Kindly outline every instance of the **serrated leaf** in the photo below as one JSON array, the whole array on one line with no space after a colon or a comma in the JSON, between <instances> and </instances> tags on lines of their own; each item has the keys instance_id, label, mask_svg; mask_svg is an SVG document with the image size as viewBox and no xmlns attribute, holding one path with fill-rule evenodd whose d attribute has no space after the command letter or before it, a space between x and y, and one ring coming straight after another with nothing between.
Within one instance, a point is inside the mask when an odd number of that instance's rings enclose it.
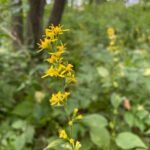
<instances>
[{"instance_id":1,"label":"serrated leaf","mask_svg":"<svg viewBox=\"0 0 150 150\"><path fill-rule=\"evenodd\" d=\"M131 149L140 147L141 148L146 148L144 149L148 148L146 146L140 138L136 135L130 132L123 132L119 134L116 139L116 143L120 148L125 149Z\"/></svg>"}]
</instances>

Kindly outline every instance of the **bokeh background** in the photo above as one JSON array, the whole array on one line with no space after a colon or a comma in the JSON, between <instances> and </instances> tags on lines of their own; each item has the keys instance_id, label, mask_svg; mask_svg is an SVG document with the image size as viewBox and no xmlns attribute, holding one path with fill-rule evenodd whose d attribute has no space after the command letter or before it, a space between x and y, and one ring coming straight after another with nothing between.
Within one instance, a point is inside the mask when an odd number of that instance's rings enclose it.
<instances>
[{"instance_id":1,"label":"bokeh background","mask_svg":"<svg viewBox=\"0 0 150 150\"><path fill-rule=\"evenodd\" d=\"M70 63L74 65L78 81L76 85L68 87L73 92L68 102L68 112L72 112L73 108L78 107L80 113L86 117L74 127L74 137L80 139L82 146L81 150L120 150L124 149L139 150L150 150L150 0L99 0L39 0L0 0L0 150L43 150L48 144L52 144L50 149L59 150L64 150L54 142L58 135L58 129L66 125L66 120L60 109L55 109L50 106L49 101L52 92L60 90L60 86L58 81L49 78L45 79L40 79L48 65L44 60L46 53L37 53L38 49L38 44L42 36L45 28L52 24L56 25L61 24L65 28L70 29L70 31L65 33L62 37L62 41L66 44L68 53L66 57Z\"/></svg>"}]
</instances>

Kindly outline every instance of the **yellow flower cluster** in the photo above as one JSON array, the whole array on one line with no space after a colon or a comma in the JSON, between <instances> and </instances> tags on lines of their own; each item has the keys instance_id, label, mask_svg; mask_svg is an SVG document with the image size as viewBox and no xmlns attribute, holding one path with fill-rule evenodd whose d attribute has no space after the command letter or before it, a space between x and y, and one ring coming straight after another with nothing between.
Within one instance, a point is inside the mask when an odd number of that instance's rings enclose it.
<instances>
[{"instance_id":1,"label":"yellow flower cluster","mask_svg":"<svg viewBox=\"0 0 150 150\"><path fill-rule=\"evenodd\" d=\"M68 141L71 145L73 149L74 150L79 150L81 147L81 143L79 141L75 141L73 138L69 138L69 137L66 132L65 130L60 130L59 132L59 136L61 139L68 140Z\"/></svg>"},{"instance_id":2,"label":"yellow flower cluster","mask_svg":"<svg viewBox=\"0 0 150 150\"><path fill-rule=\"evenodd\" d=\"M64 103L67 99L70 94L69 92L63 92L65 93L59 92L55 94L52 94L52 96L50 100L51 105L55 105L59 106L63 104L64 104Z\"/></svg>"},{"instance_id":3,"label":"yellow flower cluster","mask_svg":"<svg viewBox=\"0 0 150 150\"><path fill-rule=\"evenodd\" d=\"M63 27L61 26L60 25L55 27L52 25L50 27L45 29L45 37L42 41L41 39L40 42L39 46L40 50L49 49L51 48L51 44L57 41L58 39L58 35L63 33L64 31L68 31L68 29L65 30L61 28Z\"/></svg>"},{"instance_id":4,"label":"yellow flower cluster","mask_svg":"<svg viewBox=\"0 0 150 150\"><path fill-rule=\"evenodd\" d=\"M107 34L109 39L109 43L108 48L110 51L116 51L117 50L116 43L117 36L116 36L114 28L110 27L107 29Z\"/></svg>"},{"instance_id":5,"label":"yellow flower cluster","mask_svg":"<svg viewBox=\"0 0 150 150\"><path fill-rule=\"evenodd\" d=\"M76 82L76 81L73 69L73 65L69 64L64 65L63 63L60 63L60 60L63 60L63 58L58 57L57 52L56 53L51 56L51 57L46 60L51 63L52 63L52 64L48 70L46 71L44 76L41 77L43 78L48 76L53 77L57 77L64 78L66 79L66 83Z\"/></svg>"},{"instance_id":6,"label":"yellow flower cluster","mask_svg":"<svg viewBox=\"0 0 150 150\"><path fill-rule=\"evenodd\" d=\"M62 29L62 25L61 27L60 25L55 27L53 25L51 26L45 30L45 38L42 40L41 41L39 45L40 50L46 49L50 50L49 54L49 58L46 59L48 63L50 63L51 66L49 68L45 73L46 74L42 76L43 78L48 76L52 77L56 77L65 78L67 83L76 82L75 75L73 69L73 65L69 64L65 61L64 60L63 55L65 52L65 45L60 41L59 43L61 44L58 44L59 38L59 34L61 34L65 31L69 31L66 29L67 30Z\"/></svg>"},{"instance_id":7,"label":"yellow flower cluster","mask_svg":"<svg viewBox=\"0 0 150 150\"><path fill-rule=\"evenodd\" d=\"M40 44L39 45L40 51L43 50L48 50L48 57L46 60L50 65L48 69L46 70L44 76L43 74L42 78L49 77L62 78L65 82L63 83L65 83L64 87L65 87L71 83L75 83L76 81L75 74L73 69L73 65L67 62L64 57L63 55L64 55L66 48L65 46L60 39L60 34L64 34L62 33L69 30L67 29L63 29L62 26L55 26L51 25L49 28L45 29L45 33L44 38L43 40L40 40ZM66 92L64 88L63 90L64 92L58 91L60 92L54 93L53 92L52 96L49 101L52 106L62 106L66 107L65 103L66 103L68 98L70 94L70 92ZM72 148L72 150L79 150L81 147L81 145L79 141L76 141L68 136L65 130L60 130L59 133L59 137L62 139L67 140L70 144ZM71 118L72 119L68 122L72 122L70 124L71 127L75 121L82 119L82 115L78 115L78 109L75 109Z\"/></svg>"}]
</instances>

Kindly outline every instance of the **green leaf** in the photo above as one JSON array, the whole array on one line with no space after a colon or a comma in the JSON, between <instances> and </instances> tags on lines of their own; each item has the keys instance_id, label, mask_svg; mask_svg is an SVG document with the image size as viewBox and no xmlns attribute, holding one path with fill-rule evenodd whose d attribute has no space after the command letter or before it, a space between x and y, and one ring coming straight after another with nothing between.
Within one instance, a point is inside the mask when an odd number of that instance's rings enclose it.
<instances>
[{"instance_id":1,"label":"green leaf","mask_svg":"<svg viewBox=\"0 0 150 150\"><path fill-rule=\"evenodd\" d=\"M93 145L93 144L88 136L86 136L82 139L81 140L82 145L81 150L91 150Z\"/></svg>"},{"instance_id":2,"label":"green leaf","mask_svg":"<svg viewBox=\"0 0 150 150\"><path fill-rule=\"evenodd\" d=\"M123 149L129 149L141 147L139 148L146 148L144 149L148 148L146 146L138 136L130 132L123 132L121 133L117 136L116 141L117 146L118 146Z\"/></svg>"},{"instance_id":3,"label":"green leaf","mask_svg":"<svg viewBox=\"0 0 150 150\"><path fill-rule=\"evenodd\" d=\"M118 94L114 93L113 93L111 97L111 104L112 104L114 108L119 108L117 107L121 104L122 100L122 99Z\"/></svg>"},{"instance_id":4,"label":"green leaf","mask_svg":"<svg viewBox=\"0 0 150 150\"><path fill-rule=\"evenodd\" d=\"M97 114L90 114L92 115L88 115L84 117L82 121L83 123L91 128L101 128L107 126L108 124L107 120L105 119L106 118L101 115Z\"/></svg>"},{"instance_id":5,"label":"green leaf","mask_svg":"<svg viewBox=\"0 0 150 150\"><path fill-rule=\"evenodd\" d=\"M17 129L22 129L26 126L26 122L21 120L19 120L15 121L12 125L12 128Z\"/></svg>"},{"instance_id":6,"label":"green leaf","mask_svg":"<svg viewBox=\"0 0 150 150\"><path fill-rule=\"evenodd\" d=\"M64 143L63 140L59 139L56 139L52 140L44 150L52 149L57 147L58 146L59 146Z\"/></svg>"},{"instance_id":7,"label":"green leaf","mask_svg":"<svg viewBox=\"0 0 150 150\"><path fill-rule=\"evenodd\" d=\"M106 68L102 67L98 67L97 69L98 73L101 77L107 77L109 74L108 70Z\"/></svg>"},{"instance_id":8,"label":"green leaf","mask_svg":"<svg viewBox=\"0 0 150 150\"><path fill-rule=\"evenodd\" d=\"M106 150L110 149L109 148L110 142L110 136L108 131L104 128L92 128L90 131L90 135L91 139L95 145L96 144L99 148L102 148Z\"/></svg>"},{"instance_id":9,"label":"green leaf","mask_svg":"<svg viewBox=\"0 0 150 150\"><path fill-rule=\"evenodd\" d=\"M127 124L131 127L135 124L135 116L132 114L128 112L126 112L124 116L124 118Z\"/></svg>"},{"instance_id":10,"label":"green leaf","mask_svg":"<svg viewBox=\"0 0 150 150\"><path fill-rule=\"evenodd\" d=\"M22 150L25 145L26 139L25 138L25 134L21 134L23 135L18 136L14 142L13 143L13 144L15 148L15 150Z\"/></svg>"},{"instance_id":11,"label":"green leaf","mask_svg":"<svg viewBox=\"0 0 150 150\"><path fill-rule=\"evenodd\" d=\"M33 126L28 125L26 129L24 134L25 134L27 144L28 143L32 143L33 137L35 132Z\"/></svg>"},{"instance_id":12,"label":"green leaf","mask_svg":"<svg viewBox=\"0 0 150 150\"><path fill-rule=\"evenodd\" d=\"M14 109L12 113L16 115L18 115L22 117L24 117L30 115L31 115L31 114L33 110L33 103L30 101L24 101L20 103L19 103Z\"/></svg>"},{"instance_id":13,"label":"green leaf","mask_svg":"<svg viewBox=\"0 0 150 150\"><path fill-rule=\"evenodd\" d=\"M143 119L147 117L149 113L148 112L147 110L142 110L140 111L139 111L135 114L141 119Z\"/></svg>"},{"instance_id":14,"label":"green leaf","mask_svg":"<svg viewBox=\"0 0 150 150\"><path fill-rule=\"evenodd\" d=\"M150 135L150 127L146 132L147 135Z\"/></svg>"}]
</instances>

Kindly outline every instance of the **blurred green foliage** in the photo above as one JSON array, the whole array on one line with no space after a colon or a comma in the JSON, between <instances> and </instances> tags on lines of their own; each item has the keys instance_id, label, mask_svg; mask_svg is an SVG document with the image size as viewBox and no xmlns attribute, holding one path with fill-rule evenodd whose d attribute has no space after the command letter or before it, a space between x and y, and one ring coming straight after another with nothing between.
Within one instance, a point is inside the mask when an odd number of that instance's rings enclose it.
<instances>
[{"instance_id":1,"label":"blurred green foliage","mask_svg":"<svg viewBox=\"0 0 150 150\"><path fill-rule=\"evenodd\" d=\"M68 60L74 64L78 81L77 85L70 88L73 93L68 103L69 107L68 113L70 113L74 107L80 107L79 112L85 114L84 119L74 129L74 136L80 138L82 145L82 150L109 150L132 149L140 150L145 149L149 149L150 145L150 103L149 99L150 95L150 52L149 48L150 44L150 5L137 5L127 8L119 3L105 3L99 6L93 5L80 9L66 8L62 24L67 28L72 30L65 35L63 41L67 43L68 51ZM2 38L0 50L0 140L0 150L39 150L44 149L50 142L49 148L59 150L64 148L56 146L58 143L63 145L62 141L56 139L58 129L66 122L65 117L58 108L54 110L49 103L49 98L52 92L52 89L57 90L60 86L57 82L50 79L43 80L41 77L47 65L31 55L31 52L24 47L20 50L13 50L7 43L8 38ZM114 27L117 37L117 46L118 48L116 52L110 52L107 48L109 41L107 34L107 28Z\"/></svg>"}]
</instances>

